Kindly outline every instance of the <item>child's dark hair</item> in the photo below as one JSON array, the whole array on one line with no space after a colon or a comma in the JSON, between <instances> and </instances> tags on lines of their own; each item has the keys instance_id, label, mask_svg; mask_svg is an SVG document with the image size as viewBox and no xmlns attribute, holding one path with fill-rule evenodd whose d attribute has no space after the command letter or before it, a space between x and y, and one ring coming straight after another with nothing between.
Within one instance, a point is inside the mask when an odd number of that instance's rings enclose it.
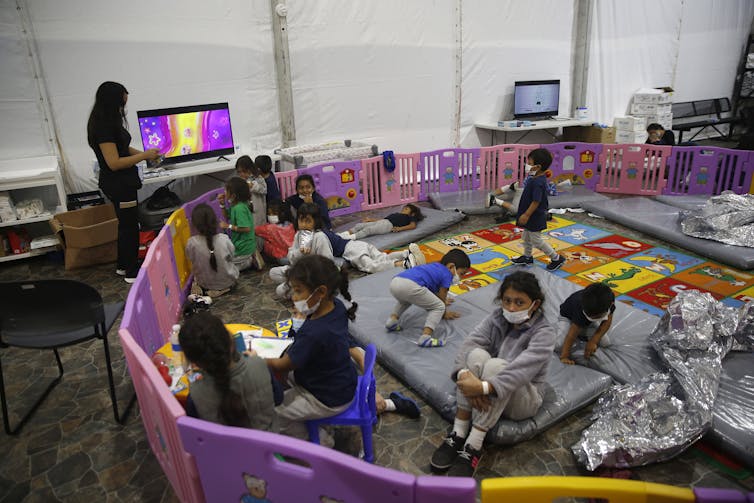
<instances>
[{"instance_id":1,"label":"child's dark hair","mask_svg":"<svg viewBox=\"0 0 754 503\"><path fill-rule=\"evenodd\" d=\"M225 326L220 318L208 312L200 312L185 320L179 334L179 340L183 351L187 359L198 366L208 375L214 379L216 388L221 397L219 409L220 416L225 424L232 426L249 427L250 424L247 411L241 397L230 388L230 371L231 359L236 358L238 354L235 350L233 342Z\"/></svg>"},{"instance_id":2,"label":"child's dark hair","mask_svg":"<svg viewBox=\"0 0 754 503\"><path fill-rule=\"evenodd\" d=\"M411 204L407 204L404 206L410 209L411 213L411 214L416 220L418 222L422 221L425 217L418 206Z\"/></svg>"},{"instance_id":3,"label":"child's dark hair","mask_svg":"<svg viewBox=\"0 0 754 503\"><path fill-rule=\"evenodd\" d=\"M268 202L267 207L267 213L277 215L279 218L279 223L287 222L291 222L293 219L290 210L289 205L283 201L279 199L273 199Z\"/></svg>"},{"instance_id":4,"label":"child's dark hair","mask_svg":"<svg viewBox=\"0 0 754 503\"><path fill-rule=\"evenodd\" d=\"M227 192L235 197L236 203L243 203L248 205L249 209L253 212L254 210L253 205L250 200L251 199L251 195L248 183L240 177L235 176L230 178L226 181L225 188Z\"/></svg>"},{"instance_id":5,"label":"child's dark hair","mask_svg":"<svg viewBox=\"0 0 754 503\"><path fill-rule=\"evenodd\" d=\"M296 219L294 222L294 226L295 230L299 231L298 224L298 220L306 216L311 216L314 221L314 230L320 230L323 226L323 222L319 207L313 203L304 203L298 208L297 213Z\"/></svg>"},{"instance_id":6,"label":"child's dark hair","mask_svg":"<svg viewBox=\"0 0 754 503\"><path fill-rule=\"evenodd\" d=\"M208 204L201 203L194 208L191 215L191 221L198 234L205 237L207 246L210 251L210 264L213 270L217 272L217 261L214 252L213 238L218 231L218 222L216 214Z\"/></svg>"},{"instance_id":7,"label":"child's dark hair","mask_svg":"<svg viewBox=\"0 0 754 503\"><path fill-rule=\"evenodd\" d=\"M526 294L532 301L540 300L540 308L544 304L545 298L537 279L533 274L525 271L518 271L510 274L505 277L498 292L498 299L502 299L505 292L510 288Z\"/></svg>"},{"instance_id":8,"label":"child's dark hair","mask_svg":"<svg viewBox=\"0 0 754 503\"><path fill-rule=\"evenodd\" d=\"M452 249L443 256L440 261L442 265L446 265L452 263L458 268L462 268L467 269L471 267L470 259L466 253L459 249Z\"/></svg>"},{"instance_id":9,"label":"child's dark hair","mask_svg":"<svg viewBox=\"0 0 754 503\"><path fill-rule=\"evenodd\" d=\"M654 130L657 131L664 131L664 127L661 125L657 123L652 123L647 126L646 130L648 133Z\"/></svg>"},{"instance_id":10,"label":"child's dark hair","mask_svg":"<svg viewBox=\"0 0 754 503\"><path fill-rule=\"evenodd\" d=\"M261 174L265 175L272 172L272 161L270 156L266 155L260 155L255 158L254 163L259 170Z\"/></svg>"},{"instance_id":11,"label":"child's dark hair","mask_svg":"<svg viewBox=\"0 0 754 503\"><path fill-rule=\"evenodd\" d=\"M306 255L296 262L287 272L287 282L295 281L301 284L311 291L322 285L326 286L328 291L328 295L332 298L338 291L346 300L351 301L351 296L348 289L348 271L344 268L339 270L331 259L318 255ZM351 306L347 311L348 318L354 321L356 311L358 306L355 302L351 302Z\"/></svg>"},{"instance_id":12,"label":"child's dark hair","mask_svg":"<svg viewBox=\"0 0 754 503\"><path fill-rule=\"evenodd\" d=\"M540 170L543 171L549 168L552 162L552 156L550 152L546 149L542 148L537 148L529 153L527 157L532 160L533 164L540 166Z\"/></svg>"},{"instance_id":13,"label":"child's dark hair","mask_svg":"<svg viewBox=\"0 0 754 503\"><path fill-rule=\"evenodd\" d=\"M238 158L235 165L236 170L251 174L253 176L259 176L259 171L251 157L247 155L243 155Z\"/></svg>"},{"instance_id":14,"label":"child's dark hair","mask_svg":"<svg viewBox=\"0 0 754 503\"><path fill-rule=\"evenodd\" d=\"M297 177L296 179L295 186L297 191L298 189L299 183L303 181L307 181L311 184L314 189L315 193L316 191L316 186L314 182L314 180L312 176L308 174L302 174Z\"/></svg>"},{"instance_id":15,"label":"child's dark hair","mask_svg":"<svg viewBox=\"0 0 754 503\"><path fill-rule=\"evenodd\" d=\"M583 289L582 302L583 312L590 317L595 317L607 313L610 308L613 304L615 300L615 296L612 290L608 286L603 283L594 283Z\"/></svg>"}]
</instances>

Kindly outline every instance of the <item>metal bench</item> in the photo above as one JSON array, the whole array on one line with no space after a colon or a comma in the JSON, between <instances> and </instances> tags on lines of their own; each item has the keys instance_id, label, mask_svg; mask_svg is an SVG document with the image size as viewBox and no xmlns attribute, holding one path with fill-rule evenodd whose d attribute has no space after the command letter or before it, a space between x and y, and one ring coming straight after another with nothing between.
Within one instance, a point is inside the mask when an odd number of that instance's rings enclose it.
<instances>
[{"instance_id":1,"label":"metal bench","mask_svg":"<svg viewBox=\"0 0 754 503\"><path fill-rule=\"evenodd\" d=\"M734 116L723 117L722 114L732 112L729 98L718 98L716 99L698 100L694 101L675 103L672 104L673 123L672 129L679 132L678 144L681 144L683 140L683 132L696 128L700 128L688 141L692 140L709 126L718 133L720 137L730 136L733 128L738 121ZM724 124L730 124L729 134L725 134L716 127Z\"/></svg>"}]
</instances>

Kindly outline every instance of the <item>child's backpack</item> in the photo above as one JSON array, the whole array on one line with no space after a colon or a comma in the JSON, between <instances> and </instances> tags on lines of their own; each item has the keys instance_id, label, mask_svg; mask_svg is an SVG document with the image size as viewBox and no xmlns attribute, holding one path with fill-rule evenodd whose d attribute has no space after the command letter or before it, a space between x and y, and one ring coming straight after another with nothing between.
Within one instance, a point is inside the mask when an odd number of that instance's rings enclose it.
<instances>
[{"instance_id":1,"label":"child's backpack","mask_svg":"<svg viewBox=\"0 0 754 503\"><path fill-rule=\"evenodd\" d=\"M395 161L394 152L391 150L383 151L383 165L385 169L388 173L392 173L395 169Z\"/></svg>"}]
</instances>

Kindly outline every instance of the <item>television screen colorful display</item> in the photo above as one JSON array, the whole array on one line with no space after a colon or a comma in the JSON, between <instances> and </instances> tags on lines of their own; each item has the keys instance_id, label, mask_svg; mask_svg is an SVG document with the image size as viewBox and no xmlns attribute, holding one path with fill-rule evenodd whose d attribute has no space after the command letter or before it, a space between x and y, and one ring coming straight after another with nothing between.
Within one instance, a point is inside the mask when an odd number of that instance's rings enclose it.
<instances>
[{"instance_id":1,"label":"television screen colorful display","mask_svg":"<svg viewBox=\"0 0 754 503\"><path fill-rule=\"evenodd\" d=\"M176 163L206 158L217 157L234 153L234 147L228 103L211 104L140 111L137 114L144 149L157 148L164 157L164 163Z\"/></svg>"}]
</instances>

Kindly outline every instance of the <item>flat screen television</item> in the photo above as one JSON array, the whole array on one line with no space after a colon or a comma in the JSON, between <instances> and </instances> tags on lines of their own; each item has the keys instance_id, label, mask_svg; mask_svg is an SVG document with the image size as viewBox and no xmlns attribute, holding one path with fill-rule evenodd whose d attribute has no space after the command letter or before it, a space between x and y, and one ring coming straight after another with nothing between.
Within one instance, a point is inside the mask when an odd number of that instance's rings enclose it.
<instances>
[{"instance_id":1,"label":"flat screen television","mask_svg":"<svg viewBox=\"0 0 754 503\"><path fill-rule=\"evenodd\" d=\"M559 98L560 80L543 80L539 81L516 81L514 88L514 118L538 118L549 117L558 115L559 105Z\"/></svg>"},{"instance_id":2,"label":"flat screen television","mask_svg":"<svg viewBox=\"0 0 754 503\"><path fill-rule=\"evenodd\" d=\"M235 153L228 103L216 103L210 104L139 111L137 115L144 149L157 148L164 157L163 164L172 164L200 159L225 156Z\"/></svg>"}]
</instances>

